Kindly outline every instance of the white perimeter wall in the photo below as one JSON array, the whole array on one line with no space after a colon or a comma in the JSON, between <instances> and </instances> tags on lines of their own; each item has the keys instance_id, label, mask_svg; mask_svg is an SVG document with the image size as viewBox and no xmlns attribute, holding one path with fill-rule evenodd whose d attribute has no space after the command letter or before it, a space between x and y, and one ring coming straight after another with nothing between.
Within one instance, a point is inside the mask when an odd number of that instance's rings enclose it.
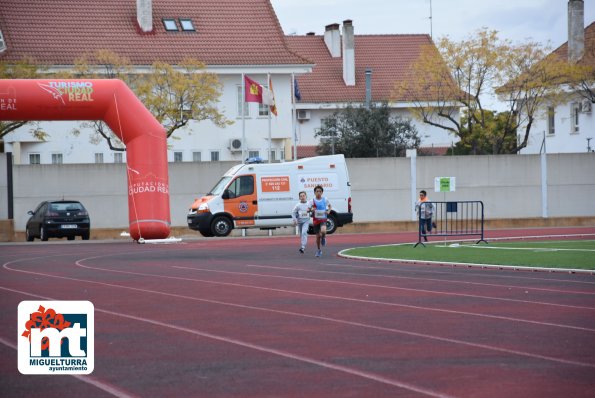
<instances>
[{"instance_id":1,"label":"white perimeter wall","mask_svg":"<svg viewBox=\"0 0 595 398\"><path fill-rule=\"evenodd\" d=\"M462 156L416 157L415 192L425 188L432 200L482 200L485 205L485 215L487 219L538 217L542 216L540 155L501 155L497 156ZM125 164L14 165L14 214L15 230L22 231L28 218L27 211L34 209L41 200L65 198L81 200L90 212L93 228L128 228L127 178ZM352 200L355 222L394 221L410 221L412 213L410 172L411 158L368 158L364 159L347 159L352 187ZM559 154L547 156L548 184L548 217L595 216L595 154ZM235 162L207 162L203 163L169 163L171 220L173 226L185 226L187 210L194 199L206 193ZM0 153L0 217L7 218L6 175L6 155ZM434 193L434 177L456 177L456 193Z\"/></svg>"}]
</instances>

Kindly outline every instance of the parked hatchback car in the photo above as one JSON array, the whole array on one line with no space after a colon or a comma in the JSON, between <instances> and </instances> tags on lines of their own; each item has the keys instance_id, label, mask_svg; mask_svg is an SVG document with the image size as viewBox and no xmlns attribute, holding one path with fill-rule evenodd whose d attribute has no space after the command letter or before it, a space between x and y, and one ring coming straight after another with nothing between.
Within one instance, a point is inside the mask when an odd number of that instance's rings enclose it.
<instances>
[{"instance_id":1,"label":"parked hatchback car","mask_svg":"<svg viewBox=\"0 0 595 398\"><path fill-rule=\"evenodd\" d=\"M80 236L84 240L88 240L90 236L90 220L89 215L83 204L77 201L67 200L60 200L56 201L45 201L39 204L35 211L27 212L31 216L26 224L26 241L32 241L36 238L46 241L51 237L61 238L65 237L69 240L74 240L76 236Z\"/></svg>"}]
</instances>

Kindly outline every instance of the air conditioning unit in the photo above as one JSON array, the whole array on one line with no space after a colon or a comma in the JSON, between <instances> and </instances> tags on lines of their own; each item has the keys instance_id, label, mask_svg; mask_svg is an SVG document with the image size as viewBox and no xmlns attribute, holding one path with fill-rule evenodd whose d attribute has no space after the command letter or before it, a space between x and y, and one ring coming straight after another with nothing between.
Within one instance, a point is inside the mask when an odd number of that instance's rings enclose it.
<instances>
[{"instance_id":1,"label":"air conditioning unit","mask_svg":"<svg viewBox=\"0 0 595 398\"><path fill-rule=\"evenodd\" d=\"M308 110L297 110L297 119L300 120L309 120L310 118L310 111Z\"/></svg>"},{"instance_id":2,"label":"air conditioning unit","mask_svg":"<svg viewBox=\"0 0 595 398\"><path fill-rule=\"evenodd\" d=\"M242 146L242 140L237 138L232 138L234 139L230 139L229 148L231 152L237 152L242 151L243 147Z\"/></svg>"},{"instance_id":3,"label":"air conditioning unit","mask_svg":"<svg viewBox=\"0 0 595 398\"><path fill-rule=\"evenodd\" d=\"M581 102L581 112L586 113L590 113L592 109L592 104L591 100L587 99L583 99Z\"/></svg>"}]
</instances>

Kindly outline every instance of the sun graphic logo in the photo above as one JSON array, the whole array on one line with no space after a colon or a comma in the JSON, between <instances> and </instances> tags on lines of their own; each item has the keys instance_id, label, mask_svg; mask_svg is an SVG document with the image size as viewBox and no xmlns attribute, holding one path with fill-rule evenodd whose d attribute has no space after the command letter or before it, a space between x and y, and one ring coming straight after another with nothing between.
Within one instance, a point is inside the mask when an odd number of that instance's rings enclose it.
<instances>
[{"instance_id":1,"label":"sun graphic logo","mask_svg":"<svg viewBox=\"0 0 595 398\"><path fill-rule=\"evenodd\" d=\"M18 369L23 374L90 374L94 367L94 305L88 301L22 301L18 307Z\"/></svg>"}]
</instances>

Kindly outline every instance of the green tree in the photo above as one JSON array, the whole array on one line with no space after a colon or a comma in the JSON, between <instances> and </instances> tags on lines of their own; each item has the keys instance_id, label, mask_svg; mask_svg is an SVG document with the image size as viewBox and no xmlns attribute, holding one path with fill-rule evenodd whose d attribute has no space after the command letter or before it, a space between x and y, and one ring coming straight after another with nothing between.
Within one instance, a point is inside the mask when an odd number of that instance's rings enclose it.
<instances>
[{"instance_id":1,"label":"green tree","mask_svg":"<svg viewBox=\"0 0 595 398\"><path fill-rule=\"evenodd\" d=\"M12 63L0 62L0 79L29 79L38 78L40 73L40 67L33 58L23 58L22 60ZM29 130L33 137L41 141L45 141L47 138L47 133L40 129L38 123L33 121L0 121L0 139L1 139L8 134L24 126L30 126Z\"/></svg>"},{"instance_id":2,"label":"green tree","mask_svg":"<svg viewBox=\"0 0 595 398\"><path fill-rule=\"evenodd\" d=\"M538 43L531 42L517 43L500 39L496 31L485 29L458 43L446 37L438 41L438 50L432 45L426 46L415 63L411 65L407 79L403 79L395 85L393 100L413 102L412 112L423 122L449 131L470 147L471 155L480 153L488 134L492 136L491 145L493 154L516 152L526 146L533 121L546 102L550 104L560 98L563 89L556 83L566 71L568 65L555 58L545 59L548 49ZM504 101L507 108L498 119L500 124L499 139L491 129L490 115L494 113L485 105L497 99ZM512 149L509 144L512 136L516 136L519 126L524 126L519 144ZM468 117L459 120L458 108L462 108Z\"/></svg>"},{"instance_id":3,"label":"green tree","mask_svg":"<svg viewBox=\"0 0 595 398\"><path fill-rule=\"evenodd\" d=\"M501 150L502 153L516 153L517 139L516 133L510 134L506 134L505 130L510 116L505 112L498 113L493 111L484 111L485 127L481 125L475 125L472 134L465 130L467 130L469 116L466 111L462 114L461 122L463 133L463 137L454 147L454 154L452 149L449 150L448 154L467 155L474 153L480 155L498 153L494 151Z\"/></svg>"},{"instance_id":4,"label":"green tree","mask_svg":"<svg viewBox=\"0 0 595 398\"><path fill-rule=\"evenodd\" d=\"M221 94L222 87L218 80L217 75L206 71L205 65L194 59L185 59L178 65L174 66L160 62L154 63L148 73L134 73L129 60L110 51L103 50L84 56L77 60L75 71L78 77L101 78L118 78L126 82L156 119L164 126L168 138L175 138L174 132L187 126L191 120L199 121L209 120L217 126L224 127L232 123L217 108L218 100ZM117 138L105 123L98 121L83 126L92 126L96 133L91 141L97 142L101 139L105 139L112 150L121 151L125 150L123 143Z\"/></svg>"},{"instance_id":5,"label":"green tree","mask_svg":"<svg viewBox=\"0 0 595 398\"><path fill-rule=\"evenodd\" d=\"M419 147L420 140L417 130L411 121L390 115L390 107L385 103L378 106L373 105L369 108L349 106L342 110L334 112L331 116L323 120L321 128L317 130L315 136L322 139L317 149L319 154L328 154L341 153L348 157L373 157L404 156L405 150Z\"/></svg>"}]
</instances>

